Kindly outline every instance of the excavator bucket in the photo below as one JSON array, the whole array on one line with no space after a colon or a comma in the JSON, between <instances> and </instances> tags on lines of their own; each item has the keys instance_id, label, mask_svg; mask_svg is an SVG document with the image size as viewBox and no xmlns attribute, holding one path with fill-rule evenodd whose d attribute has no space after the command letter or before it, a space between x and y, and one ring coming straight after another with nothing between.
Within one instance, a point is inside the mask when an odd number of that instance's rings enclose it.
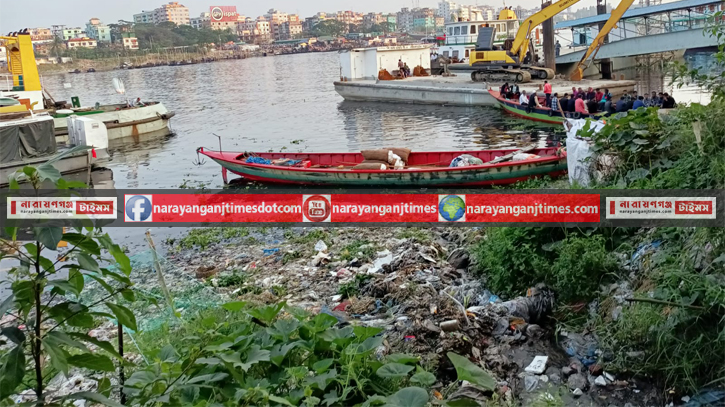
<instances>
[{"instance_id":1,"label":"excavator bucket","mask_svg":"<svg viewBox=\"0 0 725 407\"><path fill-rule=\"evenodd\" d=\"M583 75L583 70L579 67L575 68L575 69L570 76L570 80L575 81L580 81L583 79L584 73Z\"/></svg>"}]
</instances>

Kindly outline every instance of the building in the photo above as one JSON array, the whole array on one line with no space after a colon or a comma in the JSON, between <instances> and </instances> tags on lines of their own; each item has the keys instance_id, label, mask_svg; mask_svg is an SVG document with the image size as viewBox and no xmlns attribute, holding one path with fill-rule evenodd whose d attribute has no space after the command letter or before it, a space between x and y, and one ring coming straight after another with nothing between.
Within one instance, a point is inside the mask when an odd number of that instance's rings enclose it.
<instances>
[{"instance_id":1,"label":"building","mask_svg":"<svg viewBox=\"0 0 725 407\"><path fill-rule=\"evenodd\" d=\"M346 24L351 24L358 25L363 23L363 13L359 13L351 11L338 11L335 15L335 19L342 22Z\"/></svg>"},{"instance_id":2,"label":"building","mask_svg":"<svg viewBox=\"0 0 725 407\"><path fill-rule=\"evenodd\" d=\"M111 43L111 31L109 27L101 22L98 18L91 18L86 25L86 34L87 36L96 40L99 42Z\"/></svg>"},{"instance_id":3,"label":"building","mask_svg":"<svg viewBox=\"0 0 725 407\"><path fill-rule=\"evenodd\" d=\"M67 41L67 45L68 49L79 48L97 48L97 41L94 39L86 37L81 38L74 38Z\"/></svg>"},{"instance_id":4,"label":"building","mask_svg":"<svg viewBox=\"0 0 725 407\"><path fill-rule=\"evenodd\" d=\"M238 23L237 31L242 40L246 42L261 43L267 43L271 41L271 32L270 23L264 17L260 17L255 20L251 18L246 18L245 21Z\"/></svg>"},{"instance_id":5,"label":"building","mask_svg":"<svg viewBox=\"0 0 725 407\"><path fill-rule=\"evenodd\" d=\"M62 31L62 37L64 41L66 41L77 38L81 38L86 37L86 33L85 32L82 28L78 27L74 27L72 28L63 28Z\"/></svg>"},{"instance_id":6,"label":"building","mask_svg":"<svg viewBox=\"0 0 725 407\"><path fill-rule=\"evenodd\" d=\"M274 40L284 40L281 36L281 26L283 23L288 21L288 14L279 11L275 9L271 9L264 16L270 25L271 35Z\"/></svg>"},{"instance_id":7,"label":"building","mask_svg":"<svg viewBox=\"0 0 725 407\"><path fill-rule=\"evenodd\" d=\"M438 3L438 7L436 15L444 18L445 22L449 22L453 21L452 14L456 12L457 8L456 3L446 0L444 0Z\"/></svg>"},{"instance_id":8,"label":"building","mask_svg":"<svg viewBox=\"0 0 725 407\"><path fill-rule=\"evenodd\" d=\"M142 11L141 13L135 14L133 15L134 23L137 24L155 24L156 22L155 18L156 14L155 11L151 10L153 11Z\"/></svg>"},{"instance_id":9,"label":"building","mask_svg":"<svg viewBox=\"0 0 725 407\"><path fill-rule=\"evenodd\" d=\"M225 30L229 29L237 32L237 27L239 20L239 15L236 6L211 6L209 10L210 20L210 28L213 30Z\"/></svg>"},{"instance_id":10,"label":"building","mask_svg":"<svg viewBox=\"0 0 725 407\"><path fill-rule=\"evenodd\" d=\"M281 24L280 29L280 36L282 40L288 40L298 38L302 35L302 24L298 21L288 21Z\"/></svg>"},{"instance_id":11,"label":"building","mask_svg":"<svg viewBox=\"0 0 725 407\"><path fill-rule=\"evenodd\" d=\"M445 25L446 22L444 17L436 16L435 19L435 28L438 29L442 29L446 26Z\"/></svg>"},{"instance_id":12,"label":"building","mask_svg":"<svg viewBox=\"0 0 725 407\"><path fill-rule=\"evenodd\" d=\"M382 13L368 13L363 16L363 25L366 29L370 29L373 25L378 25L384 21L385 19Z\"/></svg>"},{"instance_id":13,"label":"building","mask_svg":"<svg viewBox=\"0 0 725 407\"><path fill-rule=\"evenodd\" d=\"M164 22L172 22L178 25L190 25L189 11L188 8L177 2L170 2L154 10L154 22L157 24Z\"/></svg>"},{"instance_id":14,"label":"building","mask_svg":"<svg viewBox=\"0 0 725 407\"><path fill-rule=\"evenodd\" d=\"M196 17L190 18L190 25L194 28L199 29L207 27L210 27L210 23L211 21L209 12L202 12L199 17Z\"/></svg>"},{"instance_id":15,"label":"building","mask_svg":"<svg viewBox=\"0 0 725 407\"><path fill-rule=\"evenodd\" d=\"M420 8L418 9L414 9L412 13L413 21L413 32L424 32L433 31L435 28L435 10L428 8Z\"/></svg>"},{"instance_id":16,"label":"building","mask_svg":"<svg viewBox=\"0 0 725 407\"><path fill-rule=\"evenodd\" d=\"M33 42L42 41L48 41L53 39L53 31L48 28L34 28L29 30L30 35Z\"/></svg>"},{"instance_id":17,"label":"building","mask_svg":"<svg viewBox=\"0 0 725 407\"><path fill-rule=\"evenodd\" d=\"M122 42L125 49L137 50L139 49L138 40L136 37L124 37Z\"/></svg>"},{"instance_id":18,"label":"building","mask_svg":"<svg viewBox=\"0 0 725 407\"><path fill-rule=\"evenodd\" d=\"M405 33L413 31L414 21L413 12L411 12L409 8L401 8L401 11L397 13L396 18L397 26L397 30Z\"/></svg>"},{"instance_id":19,"label":"building","mask_svg":"<svg viewBox=\"0 0 725 407\"><path fill-rule=\"evenodd\" d=\"M314 15L315 16L305 18L305 20L303 23L303 29L307 30L311 30L314 26L318 24L319 22L327 20L329 18L326 12L319 12Z\"/></svg>"}]
</instances>

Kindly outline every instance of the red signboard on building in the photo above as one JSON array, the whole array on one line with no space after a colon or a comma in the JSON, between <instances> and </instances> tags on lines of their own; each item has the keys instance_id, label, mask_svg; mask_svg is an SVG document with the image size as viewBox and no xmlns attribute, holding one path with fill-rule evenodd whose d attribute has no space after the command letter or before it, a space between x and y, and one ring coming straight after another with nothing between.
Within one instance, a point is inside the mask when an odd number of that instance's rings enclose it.
<instances>
[{"instance_id":1,"label":"red signboard on building","mask_svg":"<svg viewBox=\"0 0 725 407\"><path fill-rule=\"evenodd\" d=\"M210 17L212 22L226 22L237 21L238 15L237 11L236 6L210 6Z\"/></svg>"}]
</instances>

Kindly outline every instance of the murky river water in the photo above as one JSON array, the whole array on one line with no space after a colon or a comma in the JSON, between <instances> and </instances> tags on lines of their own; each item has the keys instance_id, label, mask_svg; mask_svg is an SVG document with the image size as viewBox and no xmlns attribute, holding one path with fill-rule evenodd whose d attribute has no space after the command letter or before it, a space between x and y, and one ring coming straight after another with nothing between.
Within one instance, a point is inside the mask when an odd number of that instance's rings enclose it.
<instances>
[{"instance_id":1,"label":"murky river water","mask_svg":"<svg viewBox=\"0 0 725 407\"><path fill-rule=\"evenodd\" d=\"M123 78L128 97L162 101L167 108L177 113L171 123L175 135L128 144L112 149L110 162L105 166L113 171L116 188L174 188L188 180L190 186L202 182L213 187L222 185L219 165L209 161L202 167L194 165L196 147L218 148L218 140L213 134L221 135L224 150L269 151L345 152L388 145L406 146L418 151L474 149L509 147L537 140L544 142L553 130L513 119L492 108L464 108L345 102L334 90L333 81L339 78L338 54L334 53L315 53L250 59L177 67L161 67L135 70L46 76L43 84L56 99L70 100L70 96L79 96L83 105L103 104L121 102L125 98L115 93L111 82L114 77ZM71 89L65 89L63 83L71 83Z\"/></svg>"}]
</instances>

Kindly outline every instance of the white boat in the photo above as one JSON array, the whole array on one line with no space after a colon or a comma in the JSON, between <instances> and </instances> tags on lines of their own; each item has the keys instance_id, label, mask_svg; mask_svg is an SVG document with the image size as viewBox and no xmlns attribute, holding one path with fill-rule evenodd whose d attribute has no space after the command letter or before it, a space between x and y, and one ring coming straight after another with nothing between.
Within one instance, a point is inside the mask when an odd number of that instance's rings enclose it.
<instances>
[{"instance_id":1,"label":"white boat","mask_svg":"<svg viewBox=\"0 0 725 407\"><path fill-rule=\"evenodd\" d=\"M66 174L85 171L90 171L95 162L108 156L107 151L108 143L105 126L96 120L74 116L68 120L72 122L71 138L73 143L65 148L58 148L54 133L54 120L50 115L40 114L13 120L0 121L0 187L9 185L9 178L17 171L26 166L39 166L54 157L61 156L53 165L61 174ZM67 151L78 145L90 145L93 149L73 152Z\"/></svg>"},{"instance_id":2,"label":"white boat","mask_svg":"<svg viewBox=\"0 0 725 407\"><path fill-rule=\"evenodd\" d=\"M136 137L140 135L159 131L168 128L170 119L174 116L174 112L168 111L161 102L147 102L145 106L135 107L128 107L124 104L104 105L98 107L57 110L53 115L55 124L55 133L59 142L67 142L68 131L66 122L66 118L72 115L87 117L103 122L108 130L108 140L113 140L128 137Z\"/></svg>"},{"instance_id":3,"label":"white boat","mask_svg":"<svg viewBox=\"0 0 725 407\"><path fill-rule=\"evenodd\" d=\"M519 21L512 10L505 9L500 12L498 19L493 20L459 21L445 24L445 43L439 46L437 50L438 54L455 60L462 61L469 57L470 53L475 49L478 36L478 28L487 26L496 28L496 37L494 40L494 45L499 46L503 46L506 40L515 36L519 28Z\"/></svg>"}]
</instances>

